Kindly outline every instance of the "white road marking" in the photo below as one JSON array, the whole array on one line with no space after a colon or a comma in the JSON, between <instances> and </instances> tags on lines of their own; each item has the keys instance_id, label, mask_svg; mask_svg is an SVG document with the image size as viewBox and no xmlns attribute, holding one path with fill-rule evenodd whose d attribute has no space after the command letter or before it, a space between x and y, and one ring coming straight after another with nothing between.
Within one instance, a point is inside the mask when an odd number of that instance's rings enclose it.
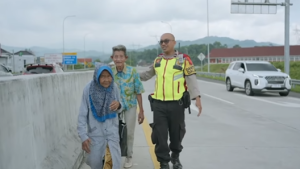
<instances>
[{"instance_id":1,"label":"white road marking","mask_svg":"<svg viewBox=\"0 0 300 169\"><path fill-rule=\"evenodd\" d=\"M235 95L243 97L250 99L261 101L272 104L285 107L295 107L293 108L298 107L300 107L300 104L294 103L285 102L279 103L267 100L258 98L251 96L247 96L239 94L233 94Z\"/></svg>"},{"instance_id":2,"label":"white road marking","mask_svg":"<svg viewBox=\"0 0 300 169\"><path fill-rule=\"evenodd\" d=\"M288 99L300 102L300 99L291 97L287 97L287 99Z\"/></svg>"},{"instance_id":3,"label":"white road marking","mask_svg":"<svg viewBox=\"0 0 300 169\"><path fill-rule=\"evenodd\" d=\"M296 103L285 102L281 102L282 104L283 105L287 107L300 107L300 104Z\"/></svg>"},{"instance_id":4,"label":"white road marking","mask_svg":"<svg viewBox=\"0 0 300 169\"><path fill-rule=\"evenodd\" d=\"M213 98L217 100L222 101L229 104L234 104L234 103L221 99L207 94L203 94L209 97Z\"/></svg>"}]
</instances>

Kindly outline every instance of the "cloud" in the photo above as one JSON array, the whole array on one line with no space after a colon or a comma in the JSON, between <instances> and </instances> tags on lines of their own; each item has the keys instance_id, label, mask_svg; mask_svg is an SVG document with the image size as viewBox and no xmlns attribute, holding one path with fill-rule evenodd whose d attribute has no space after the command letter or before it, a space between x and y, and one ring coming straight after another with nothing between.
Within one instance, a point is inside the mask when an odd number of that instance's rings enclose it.
<instances>
[{"instance_id":1,"label":"cloud","mask_svg":"<svg viewBox=\"0 0 300 169\"><path fill-rule=\"evenodd\" d=\"M42 1L30 0L0 0L1 10L0 21L0 43L11 46L29 47L34 46L41 46L51 48L62 48L63 44L63 21L66 16L73 15L77 17L67 18L64 23L65 37L65 48L72 48L83 49L84 39L84 34L89 33L85 40L87 49L101 50L110 51L112 46L116 44L123 44L131 48L132 44L139 44L143 46L154 44L158 41L150 35L157 35L157 39L163 33L172 31L175 35L176 39L185 40L194 40L207 36L207 7L206 0L176 0L171 2L166 0L146 0L142 1L134 0L128 0L124 1L116 0L91 0L87 1L79 0L46 0ZM211 36L226 36L240 40L251 39L258 41L270 41L276 43L283 44L284 40L284 7L278 6L277 14L266 15L240 14L231 14L230 0L219 0L217 1L209 1L209 31ZM297 42L293 32L296 24L300 29L300 10L300 1L293 0L291 8L291 31L290 35L291 45ZM160 22L166 21L168 24Z\"/></svg>"}]
</instances>

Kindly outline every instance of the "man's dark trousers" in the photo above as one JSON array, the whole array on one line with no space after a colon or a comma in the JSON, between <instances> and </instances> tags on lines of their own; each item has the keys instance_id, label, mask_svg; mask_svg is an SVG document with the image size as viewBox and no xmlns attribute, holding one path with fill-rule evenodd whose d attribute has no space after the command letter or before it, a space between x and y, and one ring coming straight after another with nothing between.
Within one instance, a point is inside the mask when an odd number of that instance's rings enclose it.
<instances>
[{"instance_id":1,"label":"man's dark trousers","mask_svg":"<svg viewBox=\"0 0 300 169\"><path fill-rule=\"evenodd\" d=\"M184 107L181 101L164 101L154 100L153 103L154 120L152 126L152 133L151 138L154 145L155 143L155 153L159 162L168 162L171 160L170 155L170 149L172 152L172 158L178 158L181 151L182 151L183 147L181 143L186 131L185 126L185 120ZM168 145L168 133L170 137L170 145Z\"/></svg>"}]
</instances>

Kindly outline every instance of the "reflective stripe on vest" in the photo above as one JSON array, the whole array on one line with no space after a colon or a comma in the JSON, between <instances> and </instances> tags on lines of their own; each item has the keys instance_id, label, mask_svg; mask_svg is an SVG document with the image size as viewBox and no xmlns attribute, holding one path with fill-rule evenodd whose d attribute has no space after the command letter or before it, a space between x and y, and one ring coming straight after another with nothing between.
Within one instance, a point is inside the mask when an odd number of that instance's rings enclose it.
<instances>
[{"instance_id":1,"label":"reflective stripe on vest","mask_svg":"<svg viewBox=\"0 0 300 169\"><path fill-rule=\"evenodd\" d=\"M154 63L154 67L156 74L155 91L153 95L152 96L153 98L158 100L167 101L178 100L182 98L183 93L185 90L185 80L183 71L184 67L184 62L182 58L178 58L166 59L159 57L155 59Z\"/></svg>"}]
</instances>

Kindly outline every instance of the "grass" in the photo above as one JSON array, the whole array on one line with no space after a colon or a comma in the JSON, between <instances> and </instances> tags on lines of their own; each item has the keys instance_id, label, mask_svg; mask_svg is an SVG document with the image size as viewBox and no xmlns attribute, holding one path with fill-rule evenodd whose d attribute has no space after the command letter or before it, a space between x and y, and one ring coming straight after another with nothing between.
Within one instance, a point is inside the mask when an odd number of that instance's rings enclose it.
<instances>
[{"instance_id":1,"label":"grass","mask_svg":"<svg viewBox=\"0 0 300 169\"><path fill-rule=\"evenodd\" d=\"M290 90L294 92L300 93L300 86L298 85L295 86L295 87Z\"/></svg>"},{"instance_id":2,"label":"grass","mask_svg":"<svg viewBox=\"0 0 300 169\"><path fill-rule=\"evenodd\" d=\"M217 73L225 73L226 70L229 65L230 64L210 64L210 72ZM203 68L203 72L207 72L208 70L208 68L206 64ZM198 69L197 70L197 71L201 71L201 68L200 68Z\"/></svg>"},{"instance_id":3,"label":"grass","mask_svg":"<svg viewBox=\"0 0 300 169\"><path fill-rule=\"evenodd\" d=\"M298 62L290 62L290 77L293 79L299 79L300 81L300 61L296 61ZM281 69L282 72L284 72L284 62L271 62L276 68Z\"/></svg>"},{"instance_id":4,"label":"grass","mask_svg":"<svg viewBox=\"0 0 300 169\"><path fill-rule=\"evenodd\" d=\"M215 77L204 75L197 75L198 77L202 77L216 80L223 81L225 82L225 79L222 77Z\"/></svg>"},{"instance_id":5,"label":"grass","mask_svg":"<svg viewBox=\"0 0 300 169\"><path fill-rule=\"evenodd\" d=\"M300 81L300 61L295 61L297 62L290 62L290 77L293 79L299 79ZM225 73L226 70L229 64L210 64L210 72L215 73ZM284 62L271 62L276 68L281 69L282 72L284 72ZM203 72L207 72L207 66L206 64L203 68ZM201 71L201 68L200 68L196 70L199 71Z\"/></svg>"}]
</instances>

